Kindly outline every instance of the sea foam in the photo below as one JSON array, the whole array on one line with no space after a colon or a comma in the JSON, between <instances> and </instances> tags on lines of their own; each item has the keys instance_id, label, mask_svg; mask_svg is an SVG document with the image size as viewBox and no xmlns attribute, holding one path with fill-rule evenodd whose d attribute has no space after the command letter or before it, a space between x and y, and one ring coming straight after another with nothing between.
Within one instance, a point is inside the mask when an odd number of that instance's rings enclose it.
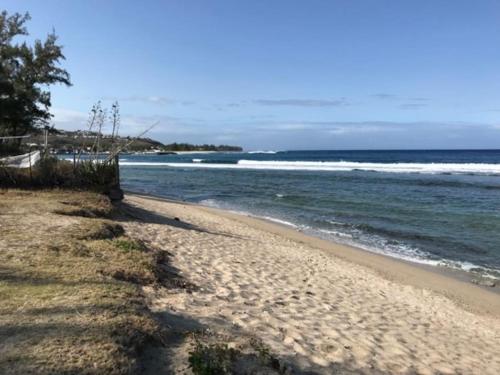
<instances>
[{"instance_id":1,"label":"sea foam","mask_svg":"<svg viewBox=\"0 0 500 375\"><path fill-rule=\"evenodd\" d=\"M500 175L500 164L472 163L369 163L345 161L339 161L335 162L327 161L323 162L313 161L271 161L239 160L236 164L214 163L198 163L200 162L188 163L154 162L128 162L120 161L120 164L126 166L162 166L182 168L232 169L278 170L309 171L369 171L391 173L411 173L434 174L470 174L493 175Z\"/></svg>"},{"instance_id":2,"label":"sea foam","mask_svg":"<svg viewBox=\"0 0 500 375\"><path fill-rule=\"evenodd\" d=\"M249 151L246 153L251 154L276 154L277 152L278 151L266 150L258 150L254 151Z\"/></svg>"}]
</instances>

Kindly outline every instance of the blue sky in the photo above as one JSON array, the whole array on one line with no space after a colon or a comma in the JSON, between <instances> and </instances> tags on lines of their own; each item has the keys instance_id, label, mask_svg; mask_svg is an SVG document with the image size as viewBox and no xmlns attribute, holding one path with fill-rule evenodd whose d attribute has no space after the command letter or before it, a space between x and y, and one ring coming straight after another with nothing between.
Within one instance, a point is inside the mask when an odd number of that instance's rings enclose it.
<instances>
[{"instance_id":1,"label":"blue sky","mask_svg":"<svg viewBox=\"0 0 500 375\"><path fill-rule=\"evenodd\" d=\"M56 126L68 129L84 128L89 108L99 99L108 107L115 98L121 105L123 133L136 134L153 122L160 121L150 135L165 142L221 143L238 144L248 149L492 148L500 148L500 1L425 0L255 1L134 1L50 0L38 1L2 0L0 7L9 11L30 12L32 17L28 27L32 38L42 38L54 28L68 60L63 65L72 75L73 87L53 87L53 111Z\"/></svg>"}]
</instances>

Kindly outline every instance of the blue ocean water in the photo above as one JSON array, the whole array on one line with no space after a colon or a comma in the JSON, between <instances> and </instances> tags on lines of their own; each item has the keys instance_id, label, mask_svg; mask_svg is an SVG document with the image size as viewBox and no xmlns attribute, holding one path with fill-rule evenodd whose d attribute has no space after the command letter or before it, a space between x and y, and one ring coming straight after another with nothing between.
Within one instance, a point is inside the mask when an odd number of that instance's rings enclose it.
<instances>
[{"instance_id":1,"label":"blue ocean water","mask_svg":"<svg viewBox=\"0 0 500 375\"><path fill-rule=\"evenodd\" d=\"M125 189L177 199L243 212L281 222L312 235L415 262L452 267L500 278L500 150L475 150L445 151L301 151L164 155L123 155L120 160L122 184Z\"/></svg>"}]
</instances>

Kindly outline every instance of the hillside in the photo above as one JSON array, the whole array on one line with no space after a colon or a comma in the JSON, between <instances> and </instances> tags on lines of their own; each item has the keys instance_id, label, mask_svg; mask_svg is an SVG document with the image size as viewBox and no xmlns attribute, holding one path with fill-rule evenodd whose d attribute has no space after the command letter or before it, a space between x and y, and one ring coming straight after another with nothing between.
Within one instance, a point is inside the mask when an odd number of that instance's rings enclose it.
<instances>
[{"instance_id":1,"label":"hillside","mask_svg":"<svg viewBox=\"0 0 500 375\"><path fill-rule=\"evenodd\" d=\"M123 152L167 151L242 151L242 148L238 146L205 144L201 145L197 145L186 143L176 143L166 144L149 138L125 137L119 136L113 140L110 135L102 135L99 141L99 149L103 152L110 151L112 147L113 143L123 146ZM74 131L56 130L48 135L48 145L52 152L57 153L71 153L79 150L90 151L95 143L97 133L85 131ZM43 145L44 141L42 133L31 138L31 142L38 145Z\"/></svg>"}]
</instances>

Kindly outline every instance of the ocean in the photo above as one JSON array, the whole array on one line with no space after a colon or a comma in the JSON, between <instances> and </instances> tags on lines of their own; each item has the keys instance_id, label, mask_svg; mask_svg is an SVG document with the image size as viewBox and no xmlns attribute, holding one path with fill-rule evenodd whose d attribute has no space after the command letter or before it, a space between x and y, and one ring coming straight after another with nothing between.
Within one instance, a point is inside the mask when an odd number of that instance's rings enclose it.
<instances>
[{"instance_id":1,"label":"ocean","mask_svg":"<svg viewBox=\"0 0 500 375\"><path fill-rule=\"evenodd\" d=\"M182 200L244 213L274 221L324 239L355 246L370 251L418 263L449 267L500 279L500 150L447 150L413 151L263 151L235 153L197 153L177 155L123 155L120 160L122 187L127 190Z\"/></svg>"}]
</instances>

